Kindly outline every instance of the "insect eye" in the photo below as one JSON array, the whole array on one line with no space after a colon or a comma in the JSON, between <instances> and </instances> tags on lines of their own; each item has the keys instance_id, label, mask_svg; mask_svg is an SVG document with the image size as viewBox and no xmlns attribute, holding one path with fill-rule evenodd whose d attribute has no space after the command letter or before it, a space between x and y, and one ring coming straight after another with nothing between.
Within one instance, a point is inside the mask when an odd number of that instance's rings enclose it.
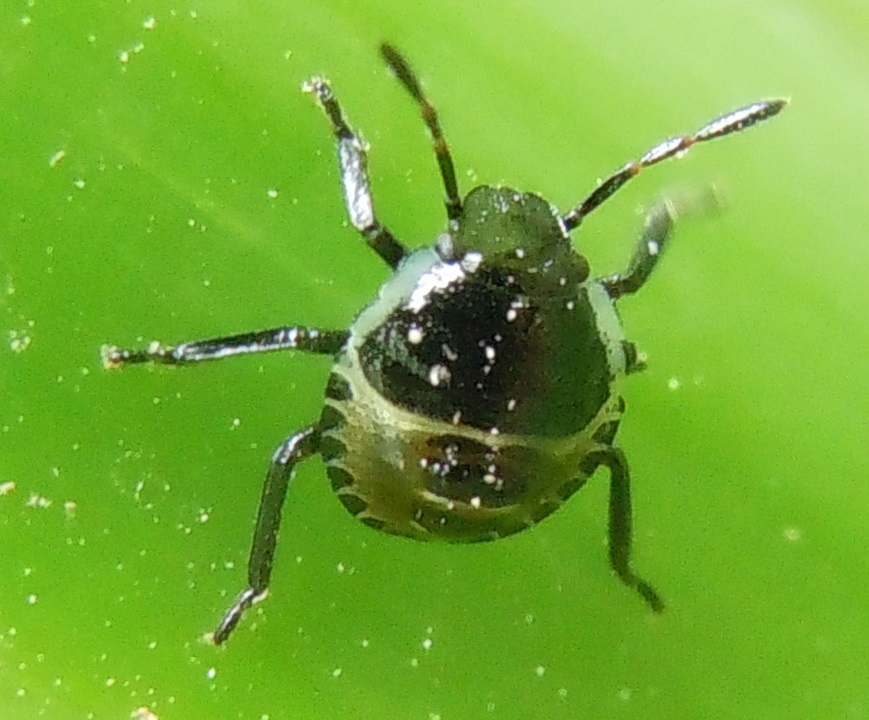
<instances>
[{"instance_id":1,"label":"insect eye","mask_svg":"<svg viewBox=\"0 0 869 720\"><path fill-rule=\"evenodd\" d=\"M437 238L435 242L435 249L439 256L445 261L451 261L456 259L456 254L454 238L450 232L442 232Z\"/></svg>"}]
</instances>

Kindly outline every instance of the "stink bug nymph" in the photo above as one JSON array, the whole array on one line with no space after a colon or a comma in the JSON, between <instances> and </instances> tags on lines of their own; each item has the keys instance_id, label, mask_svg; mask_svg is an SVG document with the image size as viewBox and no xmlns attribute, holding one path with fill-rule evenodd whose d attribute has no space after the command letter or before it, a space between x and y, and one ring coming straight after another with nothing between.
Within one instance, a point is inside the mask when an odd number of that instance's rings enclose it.
<instances>
[{"instance_id":1,"label":"stink bug nymph","mask_svg":"<svg viewBox=\"0 0 869 720\"><path fill-rule=\"evenodd\" d=\"M431 138L444 187L447 227L431 247L410 251L378 219L370 190L365 145L347 122L327 80L315 76L305 86L325 112L336 138L339 167L349 219L371 248L395 271L347 331L290 326L167 347L155 342L138 351L105 346L102 360L109 369L142 362L181 365L251 353L295 349L334 357L321 417L280 444L274 453L263 488L248 566L248 584L213 633L214 643L224 643L249 607L267 595L285 495L297 463L320 453L335 493L352 515L378 530L423 540L474 542L498 539L537 524L577 491L601 465L609 470L609 561L616 575L658 613L665 607L657 591L630 567L632 520L629 471L624 453L613 443L624 408L616 381L644 366L634 345L625 339L614 305L619 298L642 288L661 257L680 207L674 200L654 205L624 273L592 278L586 259L574 249L569 235L586 217L642 169L687 151L692 145L743 130L782 111L785 99L760 101L717 118L693 134L667 139L603 180L584 200L564 215L540 196L505 187L479 186L460 198L452 159L436 113L409 64L395 48L383 44L382 57L419 107Z\"/></svg>"}]
</instances>

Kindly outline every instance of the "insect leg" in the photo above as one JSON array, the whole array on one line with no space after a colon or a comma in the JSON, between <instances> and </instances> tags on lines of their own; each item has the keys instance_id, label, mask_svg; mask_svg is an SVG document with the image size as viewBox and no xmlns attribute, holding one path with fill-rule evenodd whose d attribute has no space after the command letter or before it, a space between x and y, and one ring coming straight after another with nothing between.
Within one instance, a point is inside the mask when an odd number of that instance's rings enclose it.
<instances>
[{"instance_id":1,"label":"insect leg","mask_svg":"<svg viewBox=\"0 0 869 720\"><path fill-rule=\"evenodd\" d=\"M449 221L457 221L461 214L462 208L452 157L441 128L436 110L424 93L420 82L410 65L400 52L389 44L382 44L380 48L382 57L402 84L419 106L422 116L431 136L440 172L446 193L445 204Z\"/></svg>"},{"instance_id":2,"label":"insect leg","mask_svg":"<svg viewBox=\"0 0 869 720\"><path fill-rule=\"evenodd\" d=\"M600 280L612 299L637 292L650 277L666 248L674 226L677 220L685 215L709 212L719 208L724 204L714 185L698 191L686 192L664 198L656 203L646 215L644 227L627 267L623 272Z\"/></svg>"},{"instance_id":3,"label":"insect leg","mask_svg":"<svg viewBox=\"0 0 869 720\"><path fill-rule=\"evenodd\" d=\"M568 232L578 227L585 217L610 197L644 168L670 158L682 155L695 144L743 130L778 114L789 102L785 99L775 99L755 103L731 112L709 123L693 134L673 137L660 143L649 150L638 160L629 162L600 183L590 195L562 218Z\"/></svg>"},{"instance_id":4,"label":"insect leg","mask_svg":"<svg viewBox=\"0 0 869 720\"><path fill-rule=\"evenodd\" d=\"M626 374L631 374L641 372L647 368L646 363L646 356L637 347L635 343L623 339L622 345L626 360Z\"/></svg>"},{"instance_id":5,"label":"insect leg","mask_svg":"<svg viewBox=\"0 0 869 720\"><path fill-rule=\"evenodd\" d=\"M101 351L104 366L109 370L131 364L153 363L174 365L220 359L236 355L294 349L320 354L335 355L345 343L348 335L347 331L323 330L312 328L293 326L272 329L194 342L188 342L173 346L165 346L155 341L145 348L128 350L113 346L104 346Z\"/></svg>"},{"instance_id":6,"label":"insect leg","mask_svg":"<svg viewBox=\"0 0 869 720\"><path fill-rule=\"evenodd\" d=\"M303 90L314 93L320 105L330 121L336 138L339 166L347 211L352 225L362 234L366 241L390 267L395 268L408 251L376 217L371 194L367 169L367 146L346 122L337 99L327 81L319 77L313 77L303 85Z\"/></svg>"},{"instance_id":7,"label":"insect leg","mask_svg":"<svg viewBox=\"0 0 869 720\"><path fill-rule=\"evenodd\" d=\"M235 628L246 610L266 597L268 589L281 518L281 514L289 483L298 463L317 453L320 437L319 431L313 426L300 431L283 442L274 453L263 488L248 565L248 588L244 590L226 613L212 636L213 642L218 645L224 643Z\"/></svg>"},{"instance_id":8,"label":"insect leg","mask_svg":"<svg viewBox=\"0 0 869 720\"><path fill-rule=\"evenodd\" d=\"M611 473L609 507L609 554L611 567L626 585L635 589L655 613L664 611L664 604L657 592L649 583L634 573L630 566L630 559L632 540L632 513L630 491L630 478L627 460L624 454L620 449L612 447L600 456L600 464L607 466Z\"/></svg>"}]
</instances>

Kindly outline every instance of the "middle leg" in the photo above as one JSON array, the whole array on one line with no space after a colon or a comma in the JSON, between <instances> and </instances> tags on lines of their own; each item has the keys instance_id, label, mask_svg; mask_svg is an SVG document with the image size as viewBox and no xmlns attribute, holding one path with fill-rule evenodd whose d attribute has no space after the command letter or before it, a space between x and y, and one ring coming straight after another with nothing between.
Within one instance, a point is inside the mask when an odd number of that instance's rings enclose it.
<instances>
[{"instance_id":1,"label":"middle leg","mask_svg":"<svg viewBox=\"0 0 869 720\"><path fill-rule=\"evenodd\" d=\"M348 331L322 330L314 328L290 326L194 342L187 342L174 346L165 346L156 341L141 349L125 349L114 346L103 346L101 353L104 366L108 369L120 368L127 365L149 363L175 365L221 359L236 355L294 349L313 353L335 355L346 342Z\"/></svg>"}]
</instances>

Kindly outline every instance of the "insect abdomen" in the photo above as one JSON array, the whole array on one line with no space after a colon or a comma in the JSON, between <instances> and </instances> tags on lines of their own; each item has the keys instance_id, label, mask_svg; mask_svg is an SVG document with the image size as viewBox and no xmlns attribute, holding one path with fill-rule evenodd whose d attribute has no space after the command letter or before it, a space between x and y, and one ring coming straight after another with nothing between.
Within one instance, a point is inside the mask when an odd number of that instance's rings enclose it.
<instances>
[{"instance_id":1,"label":"insect abdomen","mask_svg":"<svg viewBox=\"0 0 869 720\"><path fill-rule=\"evenodd\" d=\"M611 397L590 424L580 432L561 438L492 434L461 424L454 424L407 411L387 401L367 383L350 349L338 359L330 378L321 424L321 451L332 486L349 512L365 523L389 533L427 540L438 539L460 542L486 541L516 533L542 520L581 487L596 465L586 461L605 447L622 411L619 398Z\"/></svg>"}]
</instances>

